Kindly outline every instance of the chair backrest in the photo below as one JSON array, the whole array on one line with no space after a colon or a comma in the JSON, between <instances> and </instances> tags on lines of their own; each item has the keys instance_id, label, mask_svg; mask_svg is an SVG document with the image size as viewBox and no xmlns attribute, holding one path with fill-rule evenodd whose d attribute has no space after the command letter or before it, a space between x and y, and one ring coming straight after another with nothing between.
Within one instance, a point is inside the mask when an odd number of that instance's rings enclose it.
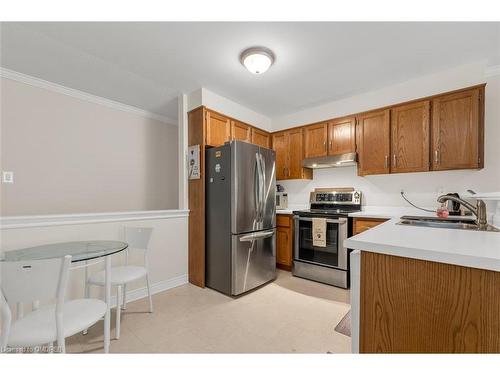
<instances>
[{"instance_id":1,"label":"chair backrest","mask_svg":"<svg viewBox=\"0 0 500 375\"><path fill-rule=\"evenodd\" d=\"M42 260L23 261L11 262L0 262L1 271L0 274L1 279L0 284L4 296L9 304L57 299L57 303L63 303L68 277L68 272L71 261L71 256L66 256L61 258Z\"/></svg>"},{"instance_id":2,"label":"chair backrest","mask_svg":"<svg viewBox=\"0 0 500 375\"><path fill-rule=\"evenodd\" d=\"M11 325L12 318L12 314L10 309L6 301L1 288L0 289L0 314L1 320L0 345L0 350L3 351L6 349Z\"/></svg>"},{"instance_id":3,"label":"chair backrest","mask_svg":"<svg viewBox=\"0 0 500 375\"><path fill-rule=\"evenodd\" d=\"M125 240L128 244L130 249L140 249L147 250L148 248L149 242L152 234L153 228L147 227L125 227Z\"/></svg>"}]
</instances>

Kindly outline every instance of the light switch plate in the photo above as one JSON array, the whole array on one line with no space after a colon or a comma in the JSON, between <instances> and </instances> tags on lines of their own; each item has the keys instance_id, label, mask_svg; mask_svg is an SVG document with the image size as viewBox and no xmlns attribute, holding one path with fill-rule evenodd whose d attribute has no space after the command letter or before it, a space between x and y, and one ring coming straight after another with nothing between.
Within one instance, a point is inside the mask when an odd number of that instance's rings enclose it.
<instances>
[{"instance_id":1,"label":"light switch plate","mask_svg":"<svg viewBox=\"0 0 500 375\"><path fill-rule=\"evenodd\" d=\"M14 182L14 173L11 171L3 171L2 174L2 182L6 184L13 184Z\"/></svg>"}]
</instances>

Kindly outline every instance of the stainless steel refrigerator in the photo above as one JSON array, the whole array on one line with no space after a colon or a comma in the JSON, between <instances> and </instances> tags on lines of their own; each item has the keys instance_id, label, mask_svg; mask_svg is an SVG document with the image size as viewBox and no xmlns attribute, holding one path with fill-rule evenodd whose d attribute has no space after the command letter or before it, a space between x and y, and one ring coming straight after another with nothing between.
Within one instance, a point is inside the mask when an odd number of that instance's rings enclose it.
<instances>
[{"instance_id":1,"label":"stainless steel refrigerator","mask_svg":"<svg viewBox=\"0 0 500 375\"><path fill-rule=\"evenodd\" d=\"M275 187L276 183L275 164L275 151L240 141L231 141L222 146L206 150L206 286L229 295L239 295L276 278Z\"/></svg>"}]
</instances>

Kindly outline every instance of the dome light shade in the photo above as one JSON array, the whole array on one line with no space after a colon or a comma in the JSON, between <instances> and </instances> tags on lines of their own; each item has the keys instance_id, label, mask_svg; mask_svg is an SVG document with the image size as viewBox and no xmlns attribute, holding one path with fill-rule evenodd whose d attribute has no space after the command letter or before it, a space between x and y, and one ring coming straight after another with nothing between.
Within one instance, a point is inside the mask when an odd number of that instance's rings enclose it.
<instances>
[{"instance_id":1,"label":"dome light shade","mask_svg":"<svg viewBox=\"0 0 500 375\"><path fill-rule=\"evenodd\" d=\"M267 71L274 62L274 55L272 51L264 47L254 47L244 50L239 58L241 62L251 73L256 74L261 74Z\"/></svg>"}]
</instances>

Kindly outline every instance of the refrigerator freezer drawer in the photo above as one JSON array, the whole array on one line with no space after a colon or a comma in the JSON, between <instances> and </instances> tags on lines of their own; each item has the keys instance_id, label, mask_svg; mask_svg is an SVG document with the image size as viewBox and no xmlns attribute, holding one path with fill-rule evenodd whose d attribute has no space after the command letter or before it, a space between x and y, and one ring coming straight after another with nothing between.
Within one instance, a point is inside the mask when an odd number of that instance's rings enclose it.
<instances>
[{"instance_id":1,"label":"refrigerator freezer drawer","mask_svg":"<svg viewBox=\"0 0 500 375\"><path fill-rule=\"evenodd\" d=\"M255 288L263 284L276 278L276 254L275 241L276 233L275 229L272 229L240 235L232 235L232 266L231 268L232 288L231 295L238 295Z\"/></svg>"}]
</instances>

